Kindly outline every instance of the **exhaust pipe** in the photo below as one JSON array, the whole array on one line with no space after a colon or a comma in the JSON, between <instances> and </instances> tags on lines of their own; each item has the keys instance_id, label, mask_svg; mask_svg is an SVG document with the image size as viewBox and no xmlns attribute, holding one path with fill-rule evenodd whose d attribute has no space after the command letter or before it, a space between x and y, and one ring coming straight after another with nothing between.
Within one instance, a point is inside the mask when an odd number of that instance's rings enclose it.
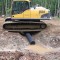
<instances>
[{"instance_id":1,"label":"exhaust pipe","mask_svg":"<svg viewBox=\"0 0 60 60\"><path fill-rule=\"evenodd\" d=\"M30 44L33 45L35 44L35 42L32 37L30 33L26 32L25 34Z\"/></svg>"}]
</instances>

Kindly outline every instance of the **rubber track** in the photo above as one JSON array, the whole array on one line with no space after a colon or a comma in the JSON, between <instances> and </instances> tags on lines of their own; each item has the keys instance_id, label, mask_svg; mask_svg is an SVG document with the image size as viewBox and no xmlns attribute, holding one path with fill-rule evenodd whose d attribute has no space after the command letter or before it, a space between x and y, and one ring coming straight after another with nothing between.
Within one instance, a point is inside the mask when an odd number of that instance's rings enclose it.
<instances>
[{"instance_id":1,"label":"rubber track","mask_svg":"<svg viewBox=\"0 0 60 60\"><path fill-rule=\"evenodd\" d=\"M46 24L42 22L23 22L25 21L18 22L14 22L9 21L5 22L5 24L3 26L4 29L10 31L18 31L16 32L20 31L24 31L22 32L29 31L41 31L41 29L45 29L47 27L43 28L41 28L41 25L44 24L46 26Z\"/></svg>"}]
</instances>

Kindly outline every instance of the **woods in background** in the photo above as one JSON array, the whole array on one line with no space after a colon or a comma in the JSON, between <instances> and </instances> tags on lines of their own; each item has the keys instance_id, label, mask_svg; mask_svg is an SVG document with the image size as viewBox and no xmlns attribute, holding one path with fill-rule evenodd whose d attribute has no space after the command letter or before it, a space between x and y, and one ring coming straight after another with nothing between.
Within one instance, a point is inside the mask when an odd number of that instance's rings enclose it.
<instances>
[{"instance_id":1,"label":"woods in background","mask_svg":"<svg viewBox=\"0 0 60 60\"><path fill-rule=\"evenodd\" d=\"M52 16L58 16L59 18L60 12L60 0L32 0L36 5L36 3L39 4L41 6L45 7L49 9L50 9Z\"/></svg>"},{"instance_id":2,"label":"woods in background","mask_svg":"<svg viewBox=\"0 0 60 60\"><path fill-rule=\"evenodd\" d=\"M52 17L53 16L58 16L59 18L60 14L60 0L31 0L33 5L38 4L41 6L45 7L49 9L50 9ZM11 5L11 1L12 0L0 0L0 15L5 14L6 1L8 2L7 6L9 6ZM10 4L10 5L9 5L9 4Z\"/></svg>"}]
</instances>

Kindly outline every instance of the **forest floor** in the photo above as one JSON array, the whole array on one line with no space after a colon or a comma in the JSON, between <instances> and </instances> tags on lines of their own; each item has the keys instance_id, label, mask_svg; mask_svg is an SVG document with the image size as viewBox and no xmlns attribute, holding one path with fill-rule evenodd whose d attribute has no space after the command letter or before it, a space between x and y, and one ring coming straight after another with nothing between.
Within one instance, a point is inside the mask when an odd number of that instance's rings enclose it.
<instances>
[{"instance_id":1,"label":"forest floor","mask_svg":"<svg viewBox=\"0 0 60 60\"><path fill-rule=\"evenodd\" d=\"M25 36L23 36L19 33L17 33L9 32L5 30L2 28L4 23L4 19L2 18L0 18L0 60L60 60L60 20L55 18L51 19L53 20L49 20L43 21L47 24L47 28L36 34L32 36L36 43L35 45L30 45Z\"/></svg>"}]
</instances>

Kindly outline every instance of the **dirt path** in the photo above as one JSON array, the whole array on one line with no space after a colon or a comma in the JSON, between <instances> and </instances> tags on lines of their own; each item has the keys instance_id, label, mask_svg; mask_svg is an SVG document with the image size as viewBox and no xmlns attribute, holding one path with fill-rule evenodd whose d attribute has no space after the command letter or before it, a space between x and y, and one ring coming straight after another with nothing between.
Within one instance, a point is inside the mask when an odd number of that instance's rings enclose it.
<instances>
[{"instance_id":1,"label":"dirt path","mask_svg":"<svg viewBox=\"0 0 60 60\"><path fill-rule=\"evenodd\" d=\"M5 51L5 54L4 54L4 52L2 52L2 54L0 53L0 56L2 57L3 55L7 54L7 58L5 59L6 60L6 59L9 60L9 59L7 59L8 58L9 58L8 55L11 56L10 54L12 54L6 51L11 51L11 52L14 52L14 54L15 54L15 51L23 52L24 53L23 56L18 58L18 60L49 60L50 59L50 60L60 60L60 58L59 58L60 54L59 54L60 52L59 51L60 51L60 20L49 20L49 21L44 21L48 25L46 29L36 34L36 35L33 35L33 38L35 41L36 42L36 45L31 46L27 40L26 37L22 36L21 34L18 33L8 32L8 31L6 31L2 27L4 22L4 19L3 18L0 18L0 51ZM13 57L15 58L14 56L16 55L13 55ZM6 56L4 56L4 59ZM1 58L0 60L2 60ZM14 60L13 58L12 60ZM15 60L17 60L16 58ZM52 55L54 55L52 56ZM8 54L7 53L8 53ZM18 54L18 53L17 54ZM3 54L3 55L2 54ZM2 55L2 56L1 56ZM19 55L20 56L20 55ZM11 59L10 60L11 60Z\"/></svg>"}]
</instances>

